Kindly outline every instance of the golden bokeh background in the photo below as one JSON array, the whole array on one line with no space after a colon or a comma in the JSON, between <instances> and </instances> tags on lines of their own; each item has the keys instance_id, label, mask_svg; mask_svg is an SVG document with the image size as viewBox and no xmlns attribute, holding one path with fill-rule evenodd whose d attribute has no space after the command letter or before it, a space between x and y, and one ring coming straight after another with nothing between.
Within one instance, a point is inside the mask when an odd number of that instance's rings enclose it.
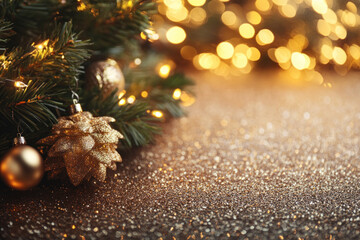
<instances>
[{"instance_id":1,"label":"golden bokeh background","mask_svg":"<svg viewBox=\"0 0 360 240\"><path fill-rule=\"evenodd\" d=\"M220 76L237 76L250 73L255 70L261 70L268 67L275 67L285 72L291 77L321 85L332 86L324 80L323 71L333 70L341 75L345 75L352 70L358 70L360 66L360 17L359 12L360 2L355 0L272 0L236 1L226 0L159 0L158 5L159 14L154 17L154 27L157 33L152 34L154 40L160 39L160 43L171 51L171 59L177 62L187 62L197 69L210 71ZM165 76L172 70L167 63L165 68L159 67L159 75Z\"/></svg>"}]
</instances>

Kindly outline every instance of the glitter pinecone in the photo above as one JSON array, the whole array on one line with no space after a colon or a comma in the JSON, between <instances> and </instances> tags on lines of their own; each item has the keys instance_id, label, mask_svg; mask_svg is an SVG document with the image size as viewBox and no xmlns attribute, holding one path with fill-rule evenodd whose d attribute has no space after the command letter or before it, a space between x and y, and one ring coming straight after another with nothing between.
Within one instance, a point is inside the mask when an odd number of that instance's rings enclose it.
<instances>
[{"instance_id":1,"label":"glitter pinecone","mask_svg":"<svg viewBox=\"0 0 360 240\"><path fill-rule=\"evenodd\" d=\"M53 126L51 135L39 141L39 145L51 146L48 152L45 162L45 170L50 172L49 177L53 178L62 173L65 169L71 181L75 186L81 183L83 179L89 180L92 176L100 181L104 181L106 177L106 172L107 168L116 170L116 162L121 162L121 156L116 150L119 138L123 137L120 133L112 128L108 123L116 120L111 117L93 117L90 112L80 112L67 117L62 117L58 119L58 123Z\"/></svg>"}]
</instances>

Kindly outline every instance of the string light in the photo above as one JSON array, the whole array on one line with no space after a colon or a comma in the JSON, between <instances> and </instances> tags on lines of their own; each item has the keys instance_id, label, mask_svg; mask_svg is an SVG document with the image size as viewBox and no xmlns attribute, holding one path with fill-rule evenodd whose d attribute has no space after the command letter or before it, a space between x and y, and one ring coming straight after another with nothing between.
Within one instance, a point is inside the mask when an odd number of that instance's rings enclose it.
<instances>
[{"instance_id":1,"label":"string light","mask_svg":"<svg viewBox=\"0 0 360 240\"><path fill-rule=\"evenodd\" d=\"M153 116L157 118L162 118L163 116L163 112L159 110L154 110L151 112L152 116Z\"/></svg>"},{"instance_id":2,"label":"string light","mask_svg":"<svg viewBox=\"0 0 360 240\"><path fill-rule=\"evenodd\" d=\"M179 100L182 94L182 91L178 88L174 90L173 95L172 94L173 99L178 100Z\"/></svg>"},{"instance_id":3,"label":"string light","mask_svg":"<svg viewBox=\"0 0 360 240\"><path fill-rule=\"evenodd\" d=\"M127 103L132 104L135 102L136 98L134 95L132 95L127 98Z\"/></svg>"},{"instance_id":4,"label":"string light","mask_svg":"<svg viewBox=\"0 0 360 240\"><path fill-rule=\"evenodd\" d=\"M122 90L118 95L118 99L120 99L126 94L126 90Z\"/></svg>"},{"instance_id":5,"label":"string light","mask_svg":"<svg viewBox=\"0 0 360 240\"><path fill-rule=\"evenodd\" d=\"M146 91L142 91L141 94L142 99L143 98L147 98L148 96L148 92Z\"/></svg>"},{"instance_id":6,"label":"string light","mask_svg":"<svg viewBox=\"0 0 360 240\"><path fill-rule=\"evenodd\" d=\"M167 78L169 76L171 69L170 65L169 64L165 64L161 66L158 73L159 73L159 76L163 78Z\"/></svg>"},{"instance_id":7,"label":"string light","mask_svg":"<svg viewBox=\"0 0 360 240\"><path fill-rule=\"evenodd\" d=\"M32 44L36 49L41 50L42 50L48 46L49 40L48 38L47 40L43 41L43 42L36 45L33 44L35 43Z\"/></svg>"},{"instance_id":8,"label":"string light","mask_svg":"<svg viewBox=\"0 0 360 240\"><path fill-rule=\"evenodd\" d=\"M15 87L20 88L24 88L28 86L28 85L24 83L21 81L15 81L14 84Z\"/></svg>"}]
</instances>

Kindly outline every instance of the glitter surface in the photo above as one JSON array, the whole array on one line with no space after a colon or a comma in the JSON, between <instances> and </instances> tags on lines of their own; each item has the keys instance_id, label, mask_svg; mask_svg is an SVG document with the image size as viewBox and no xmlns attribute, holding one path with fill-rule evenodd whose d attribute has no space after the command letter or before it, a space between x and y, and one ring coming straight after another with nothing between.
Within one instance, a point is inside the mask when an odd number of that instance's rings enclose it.
<instances>
[{"instance_id":1,"label":"glitter surface","mask_svg":"<svg viewBox=\"0 0 360 240\"><path fill-rule=\"evenodd\" d=\"M326 79L337 78L332 88L313 86L286 86L270 81L260 80L267 75L251 76L256 79L233 81L213 78L204 82L198 81L196 103L188 109L188 117L165 124L164 136L159 137L157 144L124 155L123 163L118 163L118 170L111 171L104 183L92 181L74 188L69 182L45 181L32 191L18 192L1 187L0 238L5 239L17 238L22 239L56 238L81 239L241 239L356 239L360 237L360 181L359 161L360 111L360 82L355 74L342 79L333 75L326 76ZM209 78L200 75L199 80Z\"/></svg>"}]
</instances>

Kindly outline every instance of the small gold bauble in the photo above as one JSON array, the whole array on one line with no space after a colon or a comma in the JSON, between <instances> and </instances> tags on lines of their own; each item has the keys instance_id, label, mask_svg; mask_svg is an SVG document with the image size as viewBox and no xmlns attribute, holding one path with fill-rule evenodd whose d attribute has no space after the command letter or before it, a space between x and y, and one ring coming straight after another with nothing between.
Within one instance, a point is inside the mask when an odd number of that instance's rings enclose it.
<instances>
[{"instance_id":1,"label":"small gold bauble","mask_svg":"<svg viewBox=\"0 0 360 240\"><path fill-rule=\"evenodd\" d=\"M12 148L4 157L1 162L0 166L0 170L1 176L4 180L7 185L15 189L20 190L25 190L37 185L40 181L43 175L43 165L42 158L38 151L31 147L26 145L19 145Z\"/></svg>"},{"instance_id":2,"label":"small gold bauble","mask_svg":"<svg viewBox=\"0 0 360 240\"><path fill-rule=\"evenodd\" d=\"M104 61L98 61L93 63L88 67L86 72L87 88L90 89L96 86L100 88L103 96L106 97L113 91L117 88L118 89L118 93L125 89L125 81L124 76L118 64L114 59L108 59Z\"/></svg>"}]
</instances>

